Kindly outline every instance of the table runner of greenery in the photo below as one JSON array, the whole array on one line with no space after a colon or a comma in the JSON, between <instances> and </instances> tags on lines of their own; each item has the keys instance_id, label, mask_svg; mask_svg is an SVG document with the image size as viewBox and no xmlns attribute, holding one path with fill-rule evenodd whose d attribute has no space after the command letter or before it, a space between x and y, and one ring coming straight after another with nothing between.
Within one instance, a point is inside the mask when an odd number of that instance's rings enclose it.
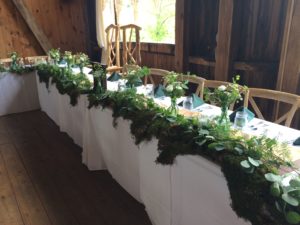
<instances>
[{"instance_id":1,"label":"table runner of greenery","mask_svg":"<svg viewBox=\"0 0 300 225\"><path fill-rule=\"evenodd\" d=\"M212 120L199 120L195 118L186 118L180 114L175 115L168 110L160 107L152 99L136 93L132 88L121 92L114 92L105 90L98 84L91 90L91 84L82 73L75 75L68 68L61 68L57 64L64 56L59 56L54 64L45 63L34 66L41 81L45 83L48 88L51 77L51 82L55 84L61 94L69 94L74 106L81 93L88 91L89 108L96 107L109 108L113 110L114 126L117 126L117 119L121 117L131 121L131 132L135 139L136 144L156 138L158 139L158 149L159 155L156 162L162 164L168 165L172 164L178 155L200 155L218 164L226 178L232 201L232 207L238 216L250 221L255 225L300 224L299 206L300 194L300 180L298 176L285 178L278 175L280 166L292 166L289 160L287 144L279 144L276 140L264 136L258 137L246 137L233 130L228 129ZM99 74L99 67L95 66L93 74ZM291 180L286 182L287 178Z\"/></svg>"}]
</instances>

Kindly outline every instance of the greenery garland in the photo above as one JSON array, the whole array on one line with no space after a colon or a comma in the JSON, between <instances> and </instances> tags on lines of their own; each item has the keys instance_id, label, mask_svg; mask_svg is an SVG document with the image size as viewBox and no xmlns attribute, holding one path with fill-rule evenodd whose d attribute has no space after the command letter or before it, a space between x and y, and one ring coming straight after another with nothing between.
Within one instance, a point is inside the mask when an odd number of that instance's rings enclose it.
<instances>
[{"instance_id":1,"label":"greenery garland","mask_svg":"<svg viewBox=\"0 0 300 225\"><path fill-rule=\"evenodd\" d=\"M291 183L293 189L282 186L281 179L270 179L277 175L279 166L291 166L287 156L287 146L279 145L275 140L264 137L254 138L244 138L211 121L201 121L191 118L186 118L181 115L175 115L168 110L160 107L154 103L153 99L147 98L143 95L136 94L134 89L130 89L123 92L115 92L107 91L97 83L92 90L91 84L84 74L81 73L74 75L70 67L60 68L57 64L62 57L58 50L52 50L53 64L41 64L36 66L40 82L44 82L48 89L50 81L55 84L60 94L69 94L71 104L75 105L80 94L88 92L89 108L94 107L112 108L115 127L119 116L132 122L130 128L135 140L136 144L156 138L158 139L158 148L159 156L155 162L170 166L178 155L200 155L220 165L222 171L227 181L232 203L232 207L238 216L250 221L254 225L275 225L290 224L299 224L300 220L298 217L300 197L300 181ZM83 56L81 57L81 66L86 64ZM98 75L97 71L93 71L93 75ZM270 181L273 182L270 193ZM284 192L284 198L281 198L281 192ZM64 58L71 58L69 54Z\"/></svg>"},{"instance_id":2,"label":"greenery garland","mask_svg":"<svg viewBox=\"0 0 300 225\"><path fill-rule=\"evenodd\" d=\"M51 81L52 84L55 84L60 94L64 95L65 94L69 95L70 99L70 103L73 107L78 103L78 99L81 94L86 94L90 92L92 87L91 83L83 73L74 74L71 69L65 68L61 68L56 65L45 64L41 64L37 66L38 74L40 81L45 83L47 88L49 88L50 78L52 78Z\"/></svg>"}]
</instances>

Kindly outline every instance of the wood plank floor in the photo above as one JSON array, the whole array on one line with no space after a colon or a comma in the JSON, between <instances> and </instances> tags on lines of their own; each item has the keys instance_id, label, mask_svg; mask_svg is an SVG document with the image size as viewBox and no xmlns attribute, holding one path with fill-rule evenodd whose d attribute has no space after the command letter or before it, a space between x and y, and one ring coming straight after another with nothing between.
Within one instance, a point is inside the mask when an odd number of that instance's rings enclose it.
<instances>
[{"instance_id":1,"label":"wood plank floor","mask_svg":"<svg viewBox=\"0 0 300 225\"><path fill-rule=\"evenodd\" d=\"M38 111L24 113L0 117L0 225L151 225L143 206L136 201L112 179L108 172L104 171L90 172L81 162L81 149L73 143L71 139L65 134L60 132L57 126L49 119L45 113Z\"/></svg>"}]
</instances>

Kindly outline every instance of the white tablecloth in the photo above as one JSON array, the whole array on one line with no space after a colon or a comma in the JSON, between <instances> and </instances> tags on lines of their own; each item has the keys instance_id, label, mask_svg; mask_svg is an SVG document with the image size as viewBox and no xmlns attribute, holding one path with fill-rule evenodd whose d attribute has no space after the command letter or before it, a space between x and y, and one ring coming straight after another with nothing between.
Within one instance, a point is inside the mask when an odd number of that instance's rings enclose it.
<instances>
[{"instance_id":1,"label":"white tablecloth","mask_svg":"<svg viewBox=\"0 0 300 225\"><path fill-rule=\"evenodd\" d=\"M38 92L38 96L40 103L42 111L46 112L49 117L59 126L61 131L67 133L73 140L77 144L81 147L83 146L83 140L84 122L85 112L87 108L87 95L81 95L76 106L72 106L70 103L70 97L67 95L60 95L56 87L49 82L49 89L47 89L45 83L39 81L38 77L36 83Z\"/></svg>"},{"instance_id":2,"label":"white tablecloth","mask_svg":"<svg viewBox=\"0 0 300 225\"><path fill-rule=\"evenodd\" d=\"M28 111L35 110L40 108L37 91L36 84L36 72L31 72L27 74L23 74L21 75L9 73L5 72L6 73L0 73L0 116L14 113L18 113Z\"/></svg>"},{"instance_id":3,"label":"white tablecloth","mask_svg":"<svg viewBox=\"0 0 300 225\"><path fill-rule=\"evenodd\" d=\"M144 204L147 212L153 223L157 225L190 225L207 224L222 225L226 224L235 225L249 224L238 218L230 206L230 199L226 181L219 167L199 156L187 156L177 157L175 164L171 166L156 165L155 160L158 154L157 149L157 140L153 140L149 142L141 144L139 148L135 145L130 132L130 122L119 118L117 128L113 128L112 110L107 109L103 110L99 109L92 109L87 111L84 143L83 152L83 162L91 169L102 169L107 168L120 185L136 199Z\"/></svg>"},{"instance_id":4,"label":"white tablecloth","mask_svg":"<svg viewBox=\"0 0 300 225\"><path fill-rule=\"evenodd\" d=\"M38 83L39 97L42 109L59 125L60 129L68 133L78 145L83 144L82 162L91 170L98 170L107 169L121 186L138 201L144 204L149 217L154 225L197 225L201 224L214 225L243 225L250 224L242 219L238 218L230 206L230 198L226 181L219 166L199 156L178 156L173 166L164 166L154 163L158 155L157 148L157 140L141 143L140 146L136 146L130 132L130 122L119 118L114 129L113 124L112 110L97 108L87 109L87 101L86 97L81 96L78 105L73 108L69 104L69 97L60 95L54 86L50 86L50 92L44 89L46 85ZM290 131L295 132L295 130L285 128ZM114 88L116 85L108 84ZM276 125L278 129L283 126ZM295 135L300 134L297 130Z\"/></svg>"}]
</instances>

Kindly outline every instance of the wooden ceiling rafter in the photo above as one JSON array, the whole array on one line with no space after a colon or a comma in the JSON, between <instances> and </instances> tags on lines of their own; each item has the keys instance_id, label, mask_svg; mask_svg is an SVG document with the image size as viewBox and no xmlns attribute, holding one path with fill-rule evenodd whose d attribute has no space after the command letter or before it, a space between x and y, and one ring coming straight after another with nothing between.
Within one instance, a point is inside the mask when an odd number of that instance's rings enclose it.
<instances>
[{"instance_id":1,"label":"wooden ceiling rafter","mask_svg":"<svg viewBox=\"0 0 300 225\"><path fill-rule=\"evenodd\" d=\"M11 0L19 12L22 16L24 20L36 38L42 48L45 52L46 54L52 47L52 46L48 38L36 22L33 16L25 4L23 0Z\"/></svg>"}]
</instances>

